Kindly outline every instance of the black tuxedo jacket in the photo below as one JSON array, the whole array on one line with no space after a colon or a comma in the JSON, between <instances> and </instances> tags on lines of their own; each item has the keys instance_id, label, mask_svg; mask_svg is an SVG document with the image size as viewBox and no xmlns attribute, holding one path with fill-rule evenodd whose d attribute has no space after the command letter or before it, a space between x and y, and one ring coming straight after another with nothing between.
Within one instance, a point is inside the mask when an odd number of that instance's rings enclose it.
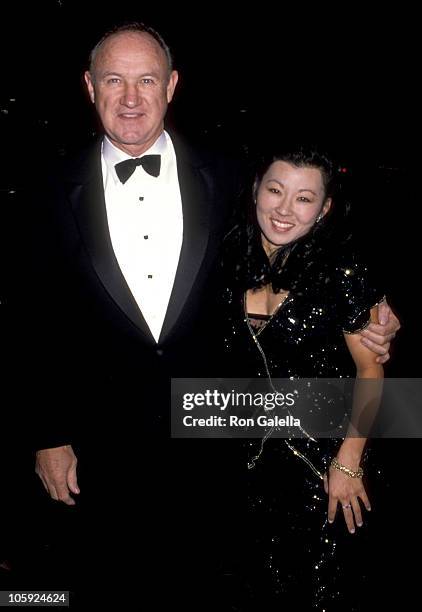
<instances>
[{"instance_id":1,"label":"black tuxedo jacket","mask_svg":"<svg viewBox=\"0 0 422 612\"><path fill-rule=\"evenodd\" d=\"M36 449L72 444L78 458L78 480L81 491L76 508L88 509L86 524L97 555L110 538L124 548L140 537L142 552L148 560L152 550L159 553L161 565L167 555L177 554L173 567L187 568L180 555L185 549L190 568L194 557L198 572L206 576L203 564L209 562L211 547L217 556L222 555L216 536L222 522L229 525L228 512L238 515L235 507L241 497L234 492L240 470L230 463L240 458L230 440L170 438L170 377L216 376L214 342L219 332L215 311L220 246L236 203L240 173L238 165L218 156L197 153L173 137L183 208L183 245L170 301L159 343L155 342L129 290L114 255L108 230L101 169L100 142L56 169L47 189L40 190L39 198L28 197L27 223L31 228L32 238L15 276L20 284L22 309L16 317L22 332L19 337L22 374L15 394L27 409L15 430L21 435L27 432L31 446ZM18 244L28 243L22 237Z\"/></svg>"},{"instance_id":2,"label":"black tuxedo jacket","mask_svg":"<svg viewBox=\"0 0 422 612\"><path fill-rule=\"evenodd\" d=\"M181 253L172 293L160 338L156 343L123 277L112 248L107 222L101 167L100 141L56 170L48 190L39 201L37 243L34 253L35 305L36 316L32 336L34 371L32 385L41 401L41 409L35 412L37 447L42 448L91 439L101 424L101 435L130 439L136 417L142 424L142 431L168 435L170 404L170 377L214 376L216 325L214 306L216 299L219 251L223 237L229 226L238 194L239 168L235 163L211 154L200 154L173 137L182 199L184 231Z\"/></svg>"}]
</instances>

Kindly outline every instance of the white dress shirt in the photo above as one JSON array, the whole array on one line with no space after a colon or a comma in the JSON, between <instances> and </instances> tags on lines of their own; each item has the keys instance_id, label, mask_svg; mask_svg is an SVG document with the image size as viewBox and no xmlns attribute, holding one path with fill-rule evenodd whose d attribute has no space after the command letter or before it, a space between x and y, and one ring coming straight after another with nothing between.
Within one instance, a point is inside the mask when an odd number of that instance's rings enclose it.
<instances>
[{"instance_id":1,"label":"white dress shirt","mask_svg":"<svg viewBox=\"0 0 422 612\"><path fill-rule=\"evenodd\" d=\"M154 177L145 172L142 166L138 166L126 183L122 184L117 176L114 166L118 163L131 157L112 144L108 138L104 138L102 148L102 171L109 231L114 252L126 282L148 325L154 338L158 343L173 286L181 250L183 235L183 220L182 205L174 147L168 134L164 131L154 144L141 155L154 154L161 154L161 168L159 177Z\"/></svg>"}]
</instances>

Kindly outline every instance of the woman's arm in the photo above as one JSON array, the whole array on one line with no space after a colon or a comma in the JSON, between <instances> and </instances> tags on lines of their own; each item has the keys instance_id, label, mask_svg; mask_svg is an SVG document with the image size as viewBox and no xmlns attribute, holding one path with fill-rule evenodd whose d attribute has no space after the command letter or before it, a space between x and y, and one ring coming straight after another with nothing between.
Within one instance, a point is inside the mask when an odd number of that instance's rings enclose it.
<instances>
[{"instance_id":1,"label":"woman's arm","mask_svg":"<svg viewBox=\"0 0 422 612\"><path fill-rule=\"evenodd\" d=\"M367 434L372 424L378 407L381 391L383 375L383 366L377 362L377 355L361 343L359 334L344 334L346 343L356 366L356 380L354 392L351 422L345 439L341 445L337 454L337 461L343 466L355 472L359 469L361 458L367 439ZM362 500L366 508L370 510L370 504L361 478L353 478L330 466L328 483L325 479L325 489L329 496L328 520L333 523L338 503L341 502L346 523L350 532L355 533L355 521L358 526L363 525L361 510L358 498ZM373 307L371 311L371 322L378 323L378 307Z\"/></svg>"}]
</instances>

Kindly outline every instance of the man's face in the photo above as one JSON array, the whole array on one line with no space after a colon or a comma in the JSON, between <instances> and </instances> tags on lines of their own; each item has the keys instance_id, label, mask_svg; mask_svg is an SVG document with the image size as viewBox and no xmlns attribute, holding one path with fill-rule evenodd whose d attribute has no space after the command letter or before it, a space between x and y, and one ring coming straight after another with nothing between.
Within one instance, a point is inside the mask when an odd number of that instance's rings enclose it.
<instances>
[{"instance_id":1,"label":"man's face","mask_svg":"<svg viewBox=\"0 0 422 612\"><path fill-rule=\"evenodd\" d=\"M105 42L97 55L93 74L86 72L85 79L92 102L94 102L106 133L114 145L132 156L139 156L153 144L163 130L164 120L168 104L172 99L178 76L174 70L169 77L166 55L159 45L148 33L126 32L112 36Z\"/></svg>"}]
</instances>

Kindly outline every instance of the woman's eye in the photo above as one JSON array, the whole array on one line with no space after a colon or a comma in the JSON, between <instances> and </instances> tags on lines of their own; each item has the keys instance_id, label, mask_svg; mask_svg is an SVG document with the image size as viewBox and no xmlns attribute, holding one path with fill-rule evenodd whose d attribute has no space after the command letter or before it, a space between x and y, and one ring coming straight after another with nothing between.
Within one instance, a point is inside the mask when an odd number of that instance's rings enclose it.
<instances>
[{"instance_id":1,"label":"woman's eye","mask_svg":"<svg viewBox=\"0 0 422 612\"><path fill-rule=\"evenodd\" d=\"M280 193L280 190L276 188L269 188L269 191L272 193L276 194Z\"/></svg>"},{"instance_id":2,"label":"woman's eye","mask_svg":"<svg viewBox=\"0 0 422 612\"><path fill-rule=\"evenodd\" d=\"M304 202L309 203L311 200L303 196L302 196L298 198L299 203L300 202Z\"/></svg>"}]
</instances>

